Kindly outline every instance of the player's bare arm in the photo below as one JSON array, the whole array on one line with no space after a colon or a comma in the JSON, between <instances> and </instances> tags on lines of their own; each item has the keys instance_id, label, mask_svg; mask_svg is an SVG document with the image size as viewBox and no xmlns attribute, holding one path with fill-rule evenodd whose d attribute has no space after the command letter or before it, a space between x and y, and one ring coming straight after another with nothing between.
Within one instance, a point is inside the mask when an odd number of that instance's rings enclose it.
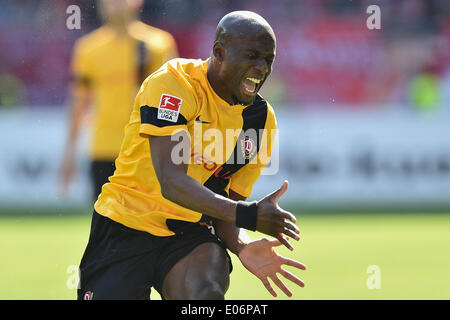
<instances>
[{"instance_id":1,"label":"player's bare arm","mask_svg":"<svg viewBox=\"0 0 450 320\"><path fill-rule=\"evenodd\" d=\"M237 255L242 251L247 244L251 242L251 241L246 232L245 229L239 228L233 223L227 222L222 220L214 219L213 221L216 234L225 244L228 249L233 253ZM230 189L229 194L229 199L236 201L245 201L246 198Z\"/></svg>"},{"instance_id":2,"label":"player's bare arm","mask_svg":"<svg viewBox=\"0 0 450 320\"><path fill-rule=\"evenodd\" d=\"M60 175L62 192L64 194L68 192L69 186L74 172L75 160L75 151L78 137L83 117L90 104L91 94L87 80L75 78L71 86L71 96L72 100L71 104L70 123L70 128L68 134Z\"/></svg>"},{"instance_id":3,"label":"player's bare arm","mask_svg":"<svg viewBox=\"0 0 450 320\"><path fill-rule=\"evenodd\" d=\"M236 223L236 210L238 202L227 198L213 192L194 179L187 175L187 164L176 164L172 161L171 156L172 150L178 142L172 140L170 136L150 136L149 140L151 148L151 155L154 168L161 187L161 193L167 199L191 210L203 213L226 222ZM285 182L281 188L257 202L256 230L276 238L287 247L292 250L292 247L283 235L290 237L296 240L299 239L299 229L295 224L296 220L293 214L284 210L278 206L278 200L287 189L287 182Z\"/></svg>"}]
</instances>

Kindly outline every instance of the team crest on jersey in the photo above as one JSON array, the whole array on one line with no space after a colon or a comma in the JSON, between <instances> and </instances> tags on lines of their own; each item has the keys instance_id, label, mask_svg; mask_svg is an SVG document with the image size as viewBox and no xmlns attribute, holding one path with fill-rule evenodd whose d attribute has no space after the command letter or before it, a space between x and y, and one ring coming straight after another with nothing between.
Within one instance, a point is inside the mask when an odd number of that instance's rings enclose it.
<instances>
[{"instance_id":1,"label":"team crest on jersey","mask_svg":"<svg viewBox=\"0 0 450 320\"><path fill-rule=\"evenodd\" d=\"M182 102L182 99L178 97L172 95L166 94L162 94L161 96L160 103L158 109L158 114L157 118L161 120L164 120L176 123L178 119L179 114Z\"/></svg>"},{"instance_id":2,"label":"team crest on jersey","mask_svg":"<svg viewBox=\"0 0 450 320\"><path fill-rule=\"evenodd\" d=\"M84 300L93 300L93 293L92 291L88 291L86 292L85 293L83 299Z\"/></svg>"},{"instance_id":3,"label":"team crest on jersey","mask_svg":"<svg viewBox=\"0 0 450 320\"><path fill-rule=\"evenodd\" d=\"M242 138L240 142L241 144L241 149L242 155L244 159L248 159L253 158L257 150L257 148L256 143L254 139L248 136L245 136L243 140Z\"/></svg>"}]
</instances>

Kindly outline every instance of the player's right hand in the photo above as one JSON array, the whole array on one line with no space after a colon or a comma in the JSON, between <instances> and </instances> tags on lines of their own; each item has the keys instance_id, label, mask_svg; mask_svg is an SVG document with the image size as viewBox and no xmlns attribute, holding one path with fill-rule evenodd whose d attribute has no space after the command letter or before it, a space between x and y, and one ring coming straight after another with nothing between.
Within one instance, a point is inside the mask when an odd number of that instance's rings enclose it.
<instances>
[{"instance_id":1,"label":"player's right hand","mask_svg":"<svg viewBox=\"0 0 450 320\"><path fill-rule=\"evenodd\" d=\"M257 219L256 230L263 233L274 237L289 249L293 250L292 246L284 236L299 240L299 228L295 225L296 219L293 214L283 209L278 205L278 201L280 198L286 191L288 187L288 181L284 181L283 185L277 190L258 201L257 206Z\"/></svg>"}]
</instances>

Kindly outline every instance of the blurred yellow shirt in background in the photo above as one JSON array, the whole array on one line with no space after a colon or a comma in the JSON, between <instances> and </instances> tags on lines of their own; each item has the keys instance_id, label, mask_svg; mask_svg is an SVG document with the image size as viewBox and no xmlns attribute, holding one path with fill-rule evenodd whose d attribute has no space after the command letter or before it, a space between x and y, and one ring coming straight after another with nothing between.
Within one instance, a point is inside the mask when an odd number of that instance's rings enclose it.
<instances>
[{"instance_id":1,"label":"blurred yellow shirt in background","mask_svg":"<svg viewBox=\"0 0 450 320\"><path fill-rule=\"evenodd\" d=\"M76 42L72 59L72 72L78 84L75 90L84 90L83 86L88 85L91 93L93 110L92 115L92 130L90 149L91 159L101 161L113 161L118 155L123 138L124 128L128 122L134 99L143 80L167 61L178 55L176 43L173 37L166 31L135 21L128 27L128 34L120 35L106 25L99 28L81 38Z\"/></svg>"}]
</instances>

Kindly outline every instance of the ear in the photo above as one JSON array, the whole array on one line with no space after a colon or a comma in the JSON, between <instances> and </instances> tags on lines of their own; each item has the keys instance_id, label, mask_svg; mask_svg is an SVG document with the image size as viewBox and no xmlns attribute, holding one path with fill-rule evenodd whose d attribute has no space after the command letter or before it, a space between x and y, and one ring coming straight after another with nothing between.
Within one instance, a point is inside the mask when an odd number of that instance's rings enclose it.
<instances>
[{"instance_id":1,"label":"ear","mask_svg":"<svg viewBox=\"0 0 450 320\"><path fill-rule=\"evenodd\" d=\"M212 53L214 57L218 62L222 62L224 59L225 53L225 49L223 45L220 41L215 41L213 47Z\"/></svg>"}]
</instances>

